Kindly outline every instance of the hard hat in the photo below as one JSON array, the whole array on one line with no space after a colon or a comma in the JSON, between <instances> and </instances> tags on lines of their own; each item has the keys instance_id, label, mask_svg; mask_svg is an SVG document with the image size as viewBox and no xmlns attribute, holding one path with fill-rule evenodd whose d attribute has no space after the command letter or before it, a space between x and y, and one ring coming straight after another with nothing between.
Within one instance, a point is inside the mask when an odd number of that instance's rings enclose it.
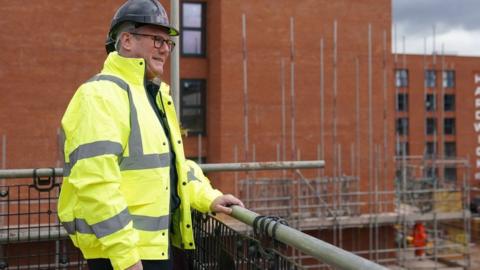
<instances>
[{"instance_id":1,"label":"hard hat","mask_svg":"<svg viewBox=\"0 0 480 270\"><path fill-rule=\"evenodd\" d=\"M169 36L179 36L179 31L170 25L167 14L161 3L156 0L128 0L117 10L112 20L110 28L105 45L108 54L109 53L115 50L116 28L125 22L131 22L139 25L146 24L161 26L167 30Z\"/></svg>"}]
</instances>

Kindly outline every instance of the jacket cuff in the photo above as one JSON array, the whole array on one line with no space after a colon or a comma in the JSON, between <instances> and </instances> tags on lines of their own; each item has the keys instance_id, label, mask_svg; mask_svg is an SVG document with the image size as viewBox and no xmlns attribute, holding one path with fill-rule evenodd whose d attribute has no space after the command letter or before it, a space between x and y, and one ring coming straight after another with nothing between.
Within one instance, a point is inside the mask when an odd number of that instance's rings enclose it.
<instances>
[{"instance_id":1,"label":"jacket cuff","mask_svg":"<svg viewBox=\"0 0 480 270\"><path fill-rule=\"evenodd\" d=\"M127 252L119 254L114 257L110 257L110 260L114 270L122 270L126 269L141 260L138 252L136 248Z\"/></svg>"},{"instance_id":2,"label":"jacket cuff","mask_svg":"<svg viewBox=\"0 0 480 270\"><path fill-rule=\"evenodd\" d=\"M211 211L210 207L213 201L217 198L223 195L223 193L216 189L214 189L210 191L205 193L204 196L205 196L203 200L201 200L201 208L203 208L198 210L201 210L203 212L207 212Z\"/></svg>"}]
</instances>

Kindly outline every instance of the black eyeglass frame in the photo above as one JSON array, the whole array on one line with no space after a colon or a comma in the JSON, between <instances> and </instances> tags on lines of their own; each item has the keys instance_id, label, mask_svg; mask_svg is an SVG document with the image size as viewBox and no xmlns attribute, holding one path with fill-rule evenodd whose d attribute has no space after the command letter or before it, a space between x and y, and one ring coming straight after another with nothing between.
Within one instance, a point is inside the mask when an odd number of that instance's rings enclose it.
<instances>
[{"instance_id":1,"label":"black eyeglass frame","mask_svg":"<svg viewBox=\"0 0 480 270\"><path fill-rule=\"evenodd\" d=\"M162 36L154 35L147 34L134 32L129 32L130 34L135 35L149 37L154 41L154 47L158 49L159 48L160 48L166 43L170 50L171 52L175 48L176 44L173 40L169 39L164 39Z\"/></svg>"}]
</instances>

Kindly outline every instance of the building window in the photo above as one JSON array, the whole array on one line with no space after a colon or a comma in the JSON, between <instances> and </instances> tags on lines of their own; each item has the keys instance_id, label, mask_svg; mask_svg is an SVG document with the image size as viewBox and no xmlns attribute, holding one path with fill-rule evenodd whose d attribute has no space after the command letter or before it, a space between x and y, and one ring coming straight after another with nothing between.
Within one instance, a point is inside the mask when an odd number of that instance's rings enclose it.
<instances>
[{"instance_id":1,"label":"building window","mask_svg":"<svg viewBox=\"0 0 480 270\"><path fill-rule=\"evenodd\" d=\"M408 70L406 69L398 69L396 70L395 71L395 79L396 79L395 83L396 87L408 87Z\"/></svg>"},{"instance_id":2,"label":"building window","mask_svg":"<svg viewBox=\"0 0 480 270\"><path fill-rule=\"evenodd\" d=\"M205 93L206 85L205 80L193 79L182 79L181 82L180 101L181 99L181 119L182 127L186 129L189 133L198 134L205 134Z\"/></svg>"},{"instance_id":3,"label":"building window","mask_svg":"<svg viewBox=\"0 0 480 270\"><path fill-rule=\"evenodd\" d=\"M435 156L437 152L436 145L434 142L426 142L425 149L425 156L427 157L431 157Z\"/></svg>"},{"instance_id":4,"label":"building window","mask_svg":"<svg viewBox=\"0 0 480 270\"><path fill-rule=\"evenodd\" d=\"M457 168L448 168L448 167L444 169L444 177L445 181L452 182L456 182L457 178Z\"/></svg>"},{"instance_id":5,"label":"building window","mask_svg":"<svg viewBox=\"0 0 480 270\"><path fill-rule=\"evenodd\" d=\"M397 111L401 111L403 112L408 111L408 94L399 93L401 94L397 94L396 107Z\"/></svg>"},{"instance_id":6,"label":"building window","mask_svg":"<svg viewBox=\"0 0 480 270\"><path fill-rule=\"evenodd\" d=\"M451 94L448 94L444 95L444 111L455 111L455 95Z\"/></svg>"},{"instance_id":7,"label":"building window","mask_svg":"<svg viewBox=\"0 0 480 270\"><path fill-rule=\"evenodd\" d=\"M182 5L181 30L181 48L182 56L205 56L205 45L206 41L205 34L205 3L193 2L183 2Z\"/></svg>"},{"instance_id":8,"label":"building window","mask_svg":"<svg viewBox=\"0 0 480 270\"><path fill-rule=\"evenodd\" d=\"M445 157L456 157L456 143L454 142L446 142L444 145L444 153Z\"/></svg>"},{"instance_id":9,"label":"building window","mask_svg":"<svg viewBox=\"0 0 480 270\"><path fill-rule=\"evenodd\" d=\"M425 167L424 170L424 174L425 178L431 178L429 179L436 178L438 177L438 168L432 167Z\"/></svg>"},{"instance_id":10,"label":"building window","mask_svg":"<svg viewBox=\"0 0 480 270\"><path fill-rule=\"evenodd\" d=\"M447 135L454 135L455 133L455 118L445 118L444 121L444 134Z\"/></svg>"},{"instance_id":11,"label":"building window","mask_svg":"<svg viewBox=\"0 0 480 270\"><path fill-rule=\"evenodd\" d=\"M395 173L396 175L396 180L400 180L412 178L413 174L412 168L410 167L399 167L401 168L397 168Z\"/></svg>"},{"instance_id":12,"label":"building window","mask_svg":"<svg viewBox=\"0 0 480 270\"><path fill-rule=\"evenodd\" d=\"M397 135L408 135L408 118L398 118L396 122L396 131Z\"/></svg>"},{"instance_id":13,"label":"building window","mask_svg":"<svg viewBox=\"0 0 480 270\"><path fill-rule=\"evenodd\" d=\"M434 118L427 118L426 121L426 134L428 135L432 135L436 134L437 128L437 120Z\"/></svg>"},{"instance_id":14,"label":"building window","mask_svg":"<svg viewBox=\"0 0 480 270\"><path fill-rule=\"evenodd\" d=\"M443 71L443 87L446 88L454 88L455 86L455 71L453 70L445 70L447 71Z\"/></svg>"},{"instance_id":15,"label":"building window","mask_svg":"<svg viewBox=\"0 0 480 270\"><path fill-rule=\"evenodd\" d=\"M434 88L436 85L436 71L434 70L426 70L425 73L425 83L426 87L430 88Z\"/></svg>"},{"instance_id":16,"label":"building window","mask_svg":"<svg viewBox=\"0 0 480 270\"><path fill-rule=\"evenodd\" d=\"M408 142L398 142L400 143L396 143L396 155L398 156L409 155L409 146Z\"/></svg>"},{"instance_id":17,"label":"building window","mask_svg":"<svg viewBox=\"0 0 480 270\"><path fill-rule=\"evenodd\" d=\"M401 169L396 169L395 174L397 182L398 180L402 180L403 178L403 172L405 172Z\"/></svg>"},{"instance_id":18,"label":"building window","mask_svg":"<svg viewBox=\"0 0 480 270\"><path fill-rule=\"evenodd\" d=\"M436 102L435 95L433 94L427 94L425 97L425 107L426 111L435 111L436 109Z\"/></svg>"}]
</instances>

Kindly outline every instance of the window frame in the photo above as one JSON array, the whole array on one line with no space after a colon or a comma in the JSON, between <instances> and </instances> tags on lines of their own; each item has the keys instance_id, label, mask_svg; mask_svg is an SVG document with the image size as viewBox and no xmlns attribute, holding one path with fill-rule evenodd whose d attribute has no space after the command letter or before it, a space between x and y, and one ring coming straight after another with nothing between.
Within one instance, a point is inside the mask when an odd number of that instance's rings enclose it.
<instances>
[{"instance_id":1,"label":"window frame","mask_svg":"<svg viewBox=\"0 0 480 270\"><path fill-rule=\"evenodd\" d=\"M456 133L456 119L454 118L444 118L444 120L443 131L445 135L455 135ZM449 131L447 134L447 122L449 123L448 125Z\"/></svg>"},{"instance_id":2,"label":"window frame","mask_svg":"<svg viewBox=\"0 0 480 270\"><path fill-rule=\"evenodd\" d=\"M437 99L435 94L427 94L424 96L425 100L425 110L428 112L432 112L436 111L437 107ZM429 106L429 97L432 97L432 105Z\"/></svg>"},{"instance_id":3,"label":"window frame","mask_svg":"<svg viewBox=\"0 0 480 270\"><path fill-rule=\"evenodd\" d=\"M409 84L409 74L408 69L402 68L398 68L400 69L395 69L395 86L398 88L407 88Z\"/></svg>"},{"instance_id":4,"label":"window frame","mask_svg":"<svg viewBox=\"0 0 480 270\"><path fill-rule=\"evenodd\" d=\"M425 121L425 134L428 135L433 135L437 134L438 130L438 126L437 119L433 117L427 117ZM433 123L433 129L431 124L431 123Z\"/></svg>"},{"instance_id":5,"label":"window frame","mask_svg":"<svg viewBox=\"0 0 480 270\"><path fill-rule=\"evenodd\" d=\"M408 97L409 97L408 93L398 93L396 96L396 110L400 112L407 112L409 108L409 102Z\"/></svg>"},{"instance_id":6,"label":"window frame","mask_svg":"<svg viewBox=\"0 0 480 270\"><path fill-rule=\"evenodd\" d=\"M454 94L446 94L444 95L443 110L446 111L454 112L456 108L456 98ZM449 99L452 101L449 104L449 108L447 108L447 96L453 98Z\"/></svg>"},{"instance_id":7,"label":"window frame","mask_svg":"<svg viewBox=\"0 0 480 270\"><path fill-rule=\"evenodd\" d=\"M424 177L428 179L429 178L437 179L439 175L439 172L438 167L430 166L426 166L425 168L424 166L423 173Z\"/></svg>"},{"instance_id":8,"label":"window frame","mask_svg":"<svg viewBox=\"0 0 480 270\"><path fill-rule=\"evenodd\" d=\"M182 78L180 81L180 121L183 128L187 129L189 134L206 136L207 132L206 128L208 123L206 123L207 119L206 115L207 111L206 112L207 107L206 103L207 99L206 97L207 91L207 83L206 79L188 78ZM203 87L200 87L201 103L200 105L185 105L183 102L183 97L185 93L184 90L184 82L200 82ZM202 123L203 123L201 131L195 130L188 130L188 127L185 126L184 117L184 110L189 108L192 109L202 109Z\"/></svg>"},{"instance_id":9,"label":"window frame","mask_svg":"<svg viewBox=\"0 0 480 270\"><path fill-rule=\"evenodd\" d=\"M179 43L180 53L182 57L194 57L202 58L206 57L207 48L206 25L206 2L190 1L182 1L180 7L181 5L180 22L180 30L181 34L180 36ZM184 27L183 19L184 9L184 4L197 4L201 6L201 18L202 22L200 27ZM184 31L200 31L201 35L201 49L200 53L185 53L183 46Z\"/></svg>"},{"instance_id":10,"label":"window frame","mask_svg":"<svg viewBox=\"0 0 480 270\"><path fill-rule=\"evenodd\" d=\"M444 70L442 73L442 84L443 88L455 88L456 86L456 75L455 70ZM452 83L449 83L450 82Z\"/></svg>"},{"instance_id":11,"label":"window frame","mask_svg":"<svg viewBox=\"0 0 480 270\"><path fill-rule=\"evenodd\" d=\"M425 71L424 77L425 81L424 82L426 87L429 88L435 88L436 86L437 71L433 69L428 69L426 70Z\"/></svg>"},{"instance_id":12,"label":"window frame","mask_svg":"<svg viewBox=\"0 0 480 270\"><path fill-rule=\"evenodd\" d=\"M455 158L457 154L456 142L445 142L444 145L444 150L443 150L445 158L446 157L450 157ZM448 153L447 151L448 149Z\"/></svg>"},{"instance_id":13,"label":"window frame","mask_svg":"<svg viewBox=\"0 0 480 270\"><path fill-rule=\"evenodd\" d=\"M407 141L401 141L403 142L395 143L395 155L398 156L408 156L409 154L409 142Z\"/></svg>"},{"instance_id":14,"label":"window frame","mask_svg":"<svg viewBox=\"0 0 480 270\"><path fill-rule=\"evenodd\" d=\"M444 178L445 182L455 183L457 181L457 177L458 171L456 167L445 167L444 170ZM453 178L450 178L450 176L453 176Z\"/></svg>"},{"instance_id":15,"label":"window frame","mask_svg":"<svg viewBox=\"0 0 480 270\"><path fill-rule=\"evenodd\" d=\"M396 125L395 127L396 131L396 135L401 136L408 136L409 132L409 118L407 117L401 117L396 119ZM401 126L403 127L400 127Z\"/></svg>"},{"instance_id":16,"label":"window frame","mask_svg":"<svg viewBox=\"0 0 480 270\"><path fill-rule=\"evenodd\" d=\"M435 142L431 141L427 141L425 144L425 156L430 158L435 156L437 154L438 150L437 144Z\"/></svg>"}]
</instances>

